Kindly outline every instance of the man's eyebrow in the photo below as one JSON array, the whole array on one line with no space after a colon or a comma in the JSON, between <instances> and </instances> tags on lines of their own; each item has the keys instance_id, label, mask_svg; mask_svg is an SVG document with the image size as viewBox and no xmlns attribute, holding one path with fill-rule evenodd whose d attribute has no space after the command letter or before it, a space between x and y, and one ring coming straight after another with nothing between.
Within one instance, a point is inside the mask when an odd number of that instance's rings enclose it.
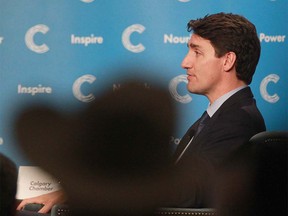
<instances>
[{"instance_id":1,"label":"man's eyebrow","mask_svg":"<svg viewBox=\"0 0 288 216\"><path fill-rule=\"evenodd\" d=\"M192 43L187 43L187 47L190 48L188 47L193 48L200 48L200 46L196 44Z\"/></svg>"}]
</instances>

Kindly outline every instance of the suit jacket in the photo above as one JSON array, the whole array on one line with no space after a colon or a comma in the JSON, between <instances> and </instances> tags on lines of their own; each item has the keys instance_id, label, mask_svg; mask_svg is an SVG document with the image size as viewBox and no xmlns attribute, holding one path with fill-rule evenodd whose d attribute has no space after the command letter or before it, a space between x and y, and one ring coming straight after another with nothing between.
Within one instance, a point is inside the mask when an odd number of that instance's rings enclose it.
<instances>
[{"instance_id":1,"label":"suit jacket","mask_svg":"<svg viewBox=\"0 0 288 216\"><path fill-rule=\"evenodd\" d=\"M198 135L194 137L191 143L175 166L177 172L175 189L177 193L174 197L176 207L211 207L213 184L213 178L217 172L223 162L243 145L248 142L251 137L257 133L266 130L264 120L256 105L256 102L251 91L250 86L239 91L226 100L210 119ZM199 123L199 119L190 127L182 139L177 148L174 157L178 158L197 129Z\"/></svg>"}]
</instances>

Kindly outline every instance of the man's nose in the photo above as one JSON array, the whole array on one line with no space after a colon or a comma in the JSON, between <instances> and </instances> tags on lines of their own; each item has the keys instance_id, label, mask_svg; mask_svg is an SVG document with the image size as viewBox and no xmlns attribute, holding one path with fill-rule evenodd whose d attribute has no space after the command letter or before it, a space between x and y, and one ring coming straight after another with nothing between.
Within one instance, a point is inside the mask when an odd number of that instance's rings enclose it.
<instances>
[{"instance_id":1,"label":"man's nose","mask_svg":"<svg viewBox=\"0 0 288 216\"><path fill-rule=\"evenodd\" d=\"M181 66L183 69L187 69L191 67L191 63L192 63L191 59L190 59L188 54L187 54L182 61Z\"/></svg>"}]
</instances>

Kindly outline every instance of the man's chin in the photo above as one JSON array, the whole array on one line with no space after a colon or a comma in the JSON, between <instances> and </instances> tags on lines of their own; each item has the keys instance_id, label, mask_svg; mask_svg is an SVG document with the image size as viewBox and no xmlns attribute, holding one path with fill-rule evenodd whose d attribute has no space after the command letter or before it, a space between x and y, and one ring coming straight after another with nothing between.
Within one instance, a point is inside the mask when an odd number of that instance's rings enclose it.
<instances>
[{"instance_id":1,"label":"man's chin","mask_svg":"<svg viewBox=\"0 0 288 216\"><path fill-rule=\"evenodd\" d=\"M190 93L195 94L202 95L202 93L198 90L194 88L189 88L189 86L187 86L187 89Z\"/></svg>"}]
</instances>

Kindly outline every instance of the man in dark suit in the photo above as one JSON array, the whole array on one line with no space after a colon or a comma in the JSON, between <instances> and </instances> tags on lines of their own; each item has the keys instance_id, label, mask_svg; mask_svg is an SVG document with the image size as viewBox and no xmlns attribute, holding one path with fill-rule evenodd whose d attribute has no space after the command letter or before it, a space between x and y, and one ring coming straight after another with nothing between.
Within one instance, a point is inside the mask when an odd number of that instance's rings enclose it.
<instances>
[{"instance_id":1,"label":"man in dark suit","mask_svg":"<svg viewBox=\"0 0 288 216\"><path fill-rule=\"evenodd\" d=\"M266 130L265 124L262 116L258 109L249 85L251 83L260 55L260 45L255 26L245 18L234 14L219 13L206 16L200 19L192 20L188 23L188 31L194 31L188 43L188 53L182 62L182 66L187 72L187 77L188 81L187 88L189 92L206 96L209 100L209 105L206 111L201 118L192 125L185 134L175 152L175 159L176 169L179 173L175 190L181 191L175 198L176 202L175 206L182 207L212 207L213 197L213 178L221 167L222 163L241 146L245 144L254 134Z\"/></svg>"}]
</instances>

